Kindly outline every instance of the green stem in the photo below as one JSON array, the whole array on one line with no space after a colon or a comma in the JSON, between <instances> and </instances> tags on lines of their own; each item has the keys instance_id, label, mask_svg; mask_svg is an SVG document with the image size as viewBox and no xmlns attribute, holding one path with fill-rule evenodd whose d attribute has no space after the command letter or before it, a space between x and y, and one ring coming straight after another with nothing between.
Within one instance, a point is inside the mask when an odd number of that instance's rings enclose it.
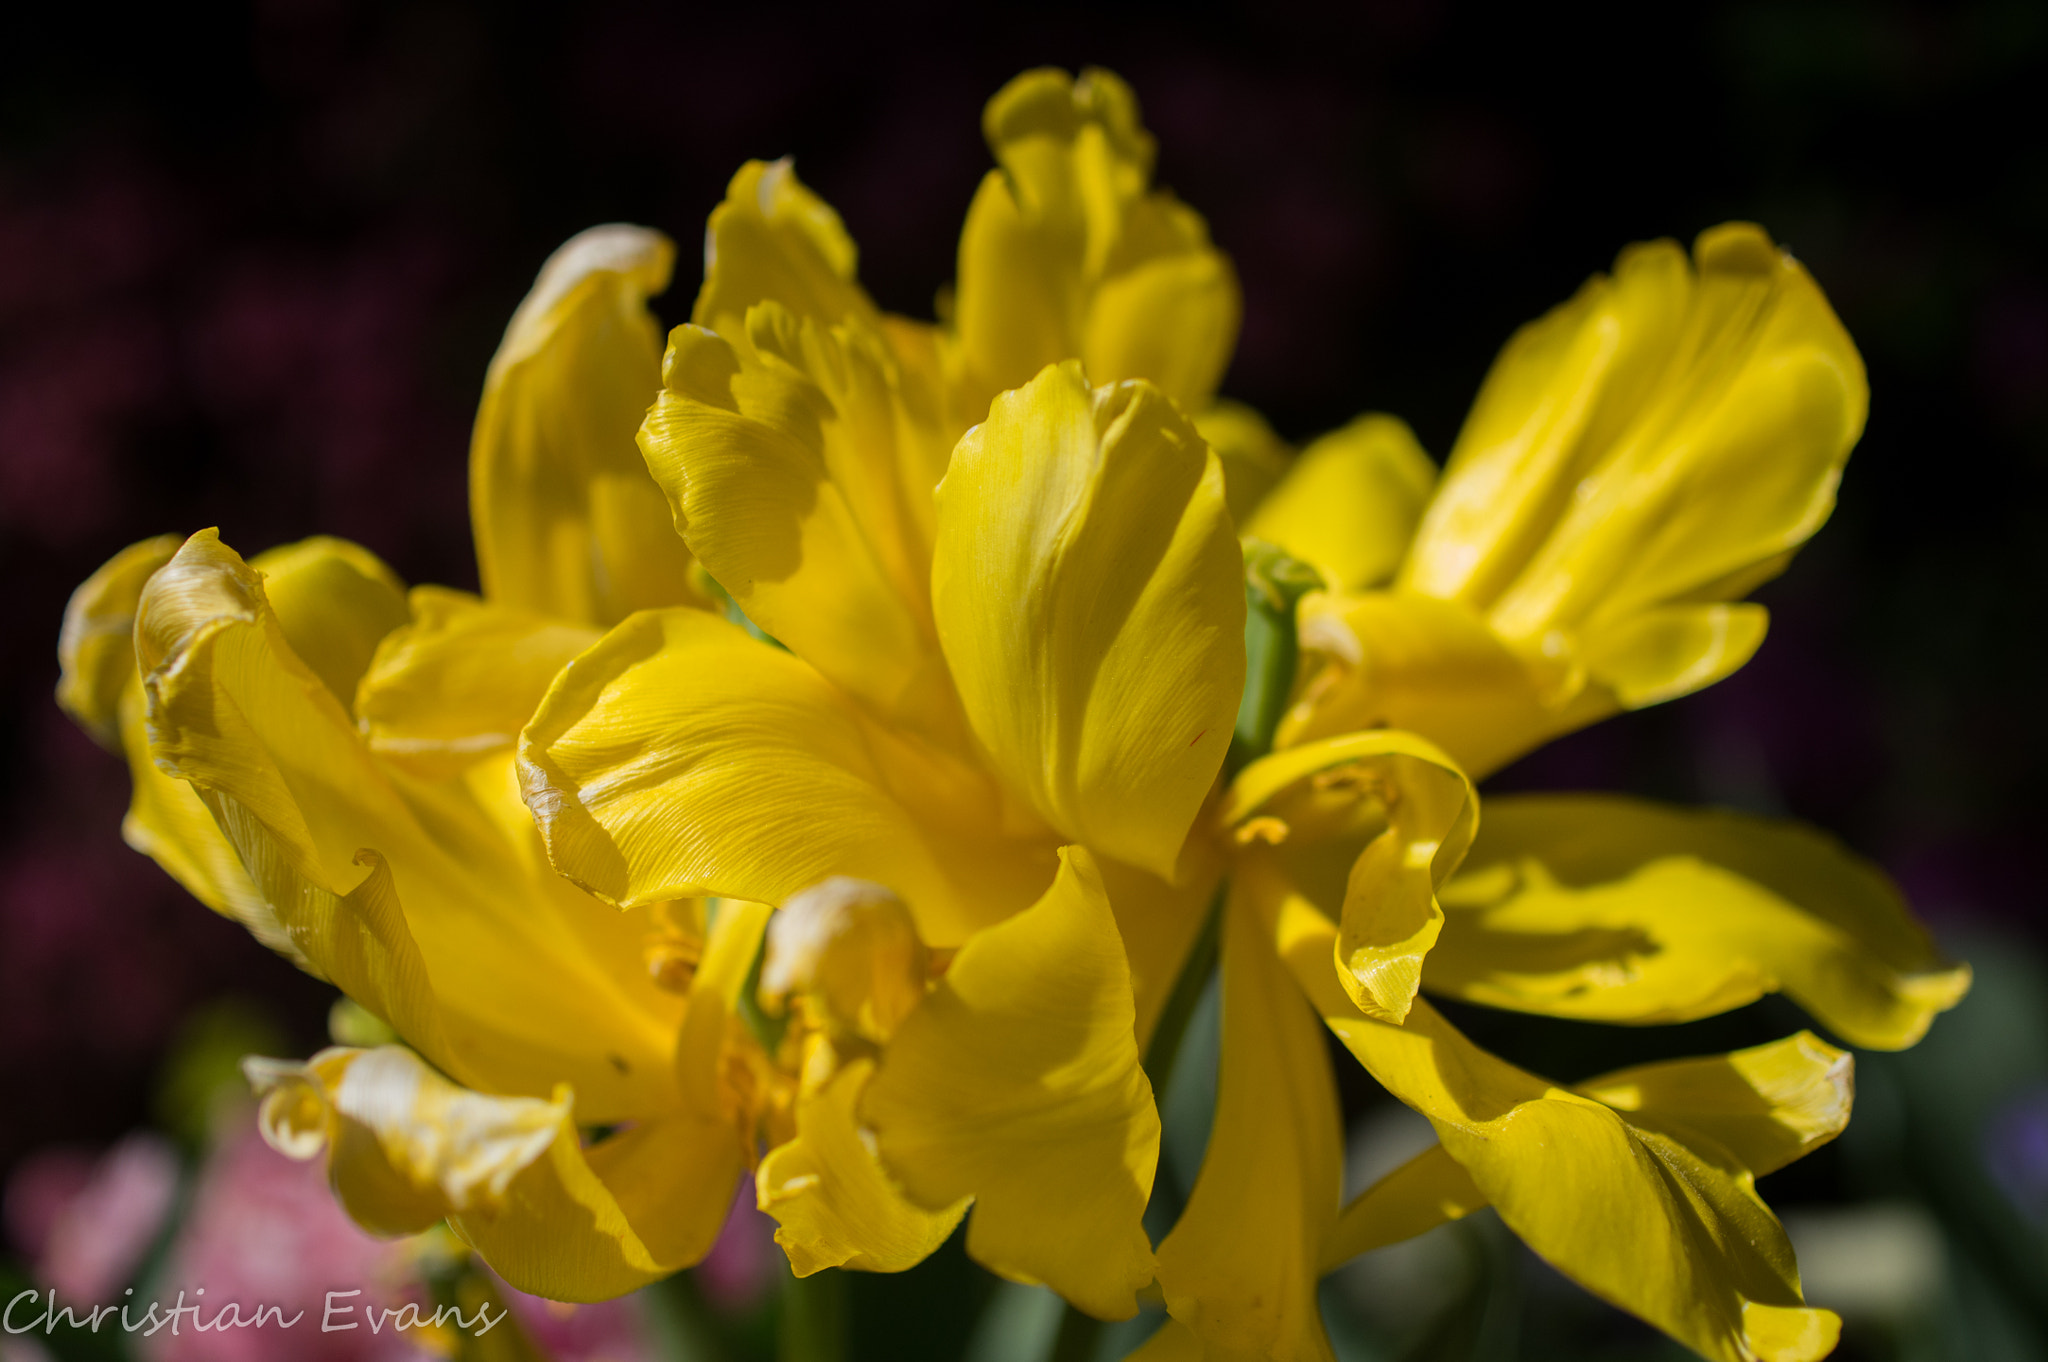
<instances>
[{"instance_id":1,"label":"green stem","mask_svg":"<svg viewBox=\"0 0 2048 1362\"><path fill-rule=\"evenodd\" d=\"M805 1278L788 1277L783 1287L778 1362L844 1362L848 1355L847 1336L848 1315L845 1273L830 1267Z\"/></svg>"},{"instance_id":2,"label":"green stem","mask_svg":"<svg viewBox=\"0 0 2048 1362\"><path fill-rule=\"evenodd\" d=\"M1247 538L1243 545L1247 613L1245 628L1247 673L1239 710L1224 766L1227 778L1270 750L1273 736L1291 698L1299 661L1296 612L1301 597L1325 585L1313 567L1262 541Z\"/></svg>"}]
</instances>

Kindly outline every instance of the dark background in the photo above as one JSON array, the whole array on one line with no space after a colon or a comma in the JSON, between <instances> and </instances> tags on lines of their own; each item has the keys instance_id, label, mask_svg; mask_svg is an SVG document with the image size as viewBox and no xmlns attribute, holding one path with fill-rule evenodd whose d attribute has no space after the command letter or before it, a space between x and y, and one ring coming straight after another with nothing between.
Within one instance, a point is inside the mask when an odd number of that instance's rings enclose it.
<instances>
[{"instance_id":1,"label":"dark background","mask_svg":"<svg viewBox=\"0 0 2048 1362\"><path fill-rule=\"evenodd\" d=\"M950 273L961 214L988 161L977 121L985 97L1026 66L1108 64L1132 81L1160 143L1160 180L1205 213L1245 283L1245 331L1225 387L1298 439L1372 408L1403 414L1440 459L1492 354L1514 326L1560 300L1626 242L1750 217L1795 250L1828 293L1869 363L1872 413L1832 522L1764 598L1775 626L1756 662L1716 690L1579 735L1503 775L1503 786L1620 788L1792 814L1823 825L1889 867L1937 929L1975 950L2024 961L2041 943L2043 479L2048 461L2048 160L2040 130L2048 8L2020 3L1668 7L1566 16L1417 1L1329 10L1280 4L1028 10L963 26L948 6L391 5L272 0L248 7L16 5L0 21L0 719L0 1164L55 1141L96 1145L147 1118L163 1055L195 1008L228 995L254 1001L300 1053L320 1042L329 994L199 907L117 837L127 775L55 711L54 637L67 593L117 548L148 535L215 525L244 554L317 532L358 539L411 580L475 586L466 519L466 432L489 353L544 256L574 230L609 219L661 226L683 246L666 319L687 314L702 220L742 159L790 153L861 243L863 279L886 306L923 316ZM2019 1250L1979 1221L2048 1215L2048 1105L2040 1105L2037 1160L1999 1183L2011 1207L1960 1209L1925 1150L1879 1173L1829 1152L1773 1198L1920 1197L2038 1328L2048 1281L1996 1265ZM1590 1071L1608 1056L1574 1029L1476 1022L1489 1041ZM1784 1029L1769 1006L1702 1039ZM2020 983L2014 1007L2038 1021L2040 1000Z\"/></svg>"}]
</instances>

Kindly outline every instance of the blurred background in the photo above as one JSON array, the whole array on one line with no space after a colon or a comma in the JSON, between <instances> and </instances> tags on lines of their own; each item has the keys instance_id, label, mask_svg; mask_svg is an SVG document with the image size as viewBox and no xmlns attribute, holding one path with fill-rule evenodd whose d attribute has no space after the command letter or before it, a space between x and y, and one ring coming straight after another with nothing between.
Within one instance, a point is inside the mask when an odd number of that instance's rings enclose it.
<instances>
[{"instance_id":1,"label":"blurred background","mask_svg":"<svg viewBox=\"0 0 2048 1362\"><path fill-rule=\"evenodd\" d=\"M1204 213L1242 275L1245 330L1224 388L1300 440L1372 408L1401 414L1441 459L1495 349L1631 241L1753 218L1806 261L1866 355L1874 400L1833 521L1762 596L1775 624L1753 664L1710 692L1588 730L1500 775L1496 787L1617 789L1807 818L1885 865L1979 983L1914 1052L1860 1056L1857 1119L1840 1142L1763 1182L1798 1243L1811 1298L1845 1314L1845 1359L2048 1357L2048 919L2042 915L2048 478L2048 145L2038 133L2048 7L2020 2L1724 5L1560 19L1548 5L1509 15L1452 3L1039 8L967 23L941 5L882 4L814 10L593 1L573 6L267 0L111 14L83 4L9 6L0 21L0 749L0 1174L8 1183L4 1288L69 1270L115 1294L184 1252L208 1197L288 1204L241 1114L203 1115L240 1052L305 1054L325 1042L332 994L196 904L118 838L128 777L54 708L55 634L71 588L128 542L213 525L243 553L322 532L359 540L412 581L475 587L466 516L467 427L496 338L548 251L584 225L622 219L662 227L685 245L666 320L687 315L701 222L742 160L790 153L861 243L863 279L886 307L927 317L987 155L978 130L982 101L1026 66L1108 64L1133 82L1160 146L1159 179ZM1684 1356L1528 1258L1487 1214L1360 1262L1325 1285L1326 1315L1346 1359ZM953 1251L917 1279L856 1281L848 1298L859 1357L1039 1357L1057 1320L1040 1294L996 1286ZM561 1356L755 1355L778 1308L760 1224L737 1213L723 1267L589 1325ZM1692 1026L1628 1032L1458 1009L1475 1038L1566 1081L1640 1059L1757 1042L1804 1023L1773 1001ZM1388 1167L1416 1147L1415 1125L1360 1081L1345 1090L1356 1171ZM77 1245L81 1195L145 1212L121 1246ZM60 1333L3 1356L121 1355ZM389 1272L432 1278L430 1244ZM1199 1153L1198 1113L1168 1165ZM531 1303L532 1332L567 1324Z\"/></svg>"}]
</instances>

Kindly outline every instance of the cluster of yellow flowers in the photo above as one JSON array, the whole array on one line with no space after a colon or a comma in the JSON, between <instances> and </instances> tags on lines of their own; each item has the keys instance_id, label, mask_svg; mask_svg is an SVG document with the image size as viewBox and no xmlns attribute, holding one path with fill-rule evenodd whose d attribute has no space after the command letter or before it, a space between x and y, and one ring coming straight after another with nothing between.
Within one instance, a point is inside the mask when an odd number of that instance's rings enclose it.
<instances>
[{"instance_id":1,"label":"cluster of yellow flowers","mask_svg":"<svg viewBox=\"0 0 2048 1362\"><path fill-rule=\"evenodd\" d=\"M1607 796L1488 797L1471 782L1566 730L1705 687L1743 665L1765 634L1764 609L1741 601L1823 523L1867 406L1862 362L1808 273L1750 224L1642 246L1508 342L1440 475L1400 420L1370 414L1292 454L1251 410L1215 397L1240 319L1236 278L1197 214L1151 185L1152 142L1116 77L1031 71L994 97L984 121L996 159L965 219L955 285L935 326L882 313L857 283L855 244L786 162L744 166L709 221L703 289L664 349L646 300L668 285L673 246L641 227L593 228L550 259L490 366L471 456L481 595L403 584L361 547L321 538L242 559L211 531L132 546L79 588L63 631L61 701L132 766L128 839L204 900L386 1022L402 1043L249 1064L273 1144L327 1162L338 1197L371 1230L410 1233L444 1219L514 1285L568 1301L615 1296L702 1258L746 1169L795 1271L909 1268L967 1221L971 1256L1107 1320L1162 1302L1169 1317L1142 1357L1328 1358L1314 1286L1336 1264L1487 1205L1558 1270L1713 1359L1814 1359L1833 1347L1837 1318L1803 1304L1791 1249L1753 1181L1835 1136L1849 1117L1851 1057L1812 1035L1558 1085L1478 1049L1421 995L1630 1025L1695 1020L1781 990L1852 1045L1903 1048L1967 989L1879 872L1806 829ZM1142 1227L1161 1139L1146 1053L1172 1045L1177 980L1220 945L1223 1040L1213 1136L1184 1214L1156 1246ZM1342 1126L1324 1028L1389 1092L1430 1119L1441 1143L1342 1205Z\"/></svg>"}]
</instances>

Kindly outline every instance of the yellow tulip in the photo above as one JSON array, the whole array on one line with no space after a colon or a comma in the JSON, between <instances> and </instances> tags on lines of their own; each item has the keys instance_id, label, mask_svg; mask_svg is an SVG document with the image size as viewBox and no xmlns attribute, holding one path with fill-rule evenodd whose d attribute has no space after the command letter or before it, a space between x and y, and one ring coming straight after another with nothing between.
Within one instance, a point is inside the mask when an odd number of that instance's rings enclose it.
<instances>
[{"instance_id":1,"label":"yellow tulip","mask_svg":"<svg viewBox=\"0 0 2048 1362\"><path fill-rule=\"evenodd\" d=\"M477 537L487 596L404 585L369 552L322 538L242 559L211 533L146 541L121 553L74 594L61 641L60 702L97 737L127 753L135 787L125 835L201 899L386 1021L417 1053L368 1065L324 1057L293 1082L351 1093L381 1122L387 1153L410 1141L452 1169L489 1163L519 1192L545 1164L593 1229L573 1253L551 1257L557 1231L526 1213L429 1195L437 1173L417 1161L380 1174L375 1142L337 1134L331 1145L336 1184L367 1225L453 1214L518 1285L564 1298L601 1299L695 1261L710 1247L747 1151L716 1082L736 997L759 933L711 945L669 905L622 917L554 875L518 793L511 747L557 670L631 608L698 600L659 490L639 460L633 433L658 381L659 341L644 299L666 283L671 247L645 229L611 227L578 236L548 263L491 367L475 440ZM634 1122L632 1137L581 1154L575 1124ZM352 1186L404 1191L399 1212L348 1196ZM502 1139L502 1121L531 1123L547 1110L531 1141Z\"/></svg>"},{"instance_id":2,"label":"yellow tulip","mask_svg":"<svg viewBox=\"0 0 2048 1362\"><path fill-rule=\"evenodd\" d=\"M484 595L404 586L362 549L321 540L243 561L210 533L130 549L80 591L66 628L64 700L85 725L128 749L138 782L130 835L207 900L355 998L410 1047L259 1067L280 1148L328 1158L338 1190L366 1225L395 1229L443 1215L521 1286L572 1299L612 1294L692 1260L707 1248L731 1174L772 1135L768 1170L832 1150L830 1116L851 1095L894 1101L913 1189L957 1181L977 1203L969 1244L998 1270L1055 1284L1101 1313L1129 1313L1152 1265L1140 1228L1158 1133L1136 1046L1167 991L1213 873L1198 864L1182 889L1073 849L1059 878L1061 842L1082 837L1171 871L1226 743L1242 649L1236 559L1216 463L1171 403L1144 385L1091 390L1076 369L1050 371L1041 399L1017 405L1013 449L1058 426L1073 450L1034 512L1069 505L1071 544L1013 543L1006 571L1075 579L1050 624L1095 647L1101 578L1141 570L1163 595L1121 607L1141 623L1171 610L1191 580L1223 609L1174 656L1151 657L1133 636L1063 727L1020 735L1009 784L992 771L973 735L1005 721L998 687L959 696L938 635L988 612L965 587L934 613L930 571L942 520L932 495L987 367L980 339L886 319L861 306L836 220L781 167L750 166L713 224L715 262L696 311L730 329L741 361L774 374L734 395L769 414L817 378L852 425L832 446L850 514L819 528L844 540L846 584L827 574L803 582L901 621L906 668L872 637L834 635L819 612L777 611L768 570L701 574L631 439L662 376L646 298L666 284L673 249L644 228L594 228L550 259L490 367L472 449L473 505ZM753 641L698 607L705 586L790 634L831 678L761 644L782 679L753 694L752 658L730 674L732 698L854 708L846 764L891 791L854 830L949 962L927 999L890 1021L892 1069L859 1059L797 1084L740 1020L739 990L767 914L736 895L713 911L682 891L616 913L549 873L509 775L512 742L552 681L595 677L587 652L646 635ZM1235 328L1235 284L1194 217L1144 188L1146 152L1128 93L1113 77L1034 75L1016 85L997 150L1029 160L1047 201L1012 202L1009 224L978 248L960 295L985 327L1012 255L1069 289L1105 360L1153 344L1144 305L1208 308L1203 353L1171 377L1184 396L1213 385ZM1050 1088L1030 1075L1071 1056L1025 1044L1022 1019L988 1039L1011 1047L1013 1091L1068 1091L1040 1122L1119 1131L1077 1205L1113 1207L1094 1258L1032 1219L1039 1181L1089 1173L1085 1163L992 1157L987 1110L924 1110L936 1090L897 1077L920 1064L961 1067L961 1027L918 1018L984 1008L1007 989L1015 1005L1073 1023L1094 1059ZM1124 511L1157 474L1182 481L1177 535L1134 558L1116 538ZM1179 665L1200 682L1169 681L1191 735L1134 729L1129 695ZM1064 251L1074 205L1107 177L1120 194L1079 258ZM988 954L1035 953L1081 996L1018 989ZM1120 895L1149 1013L1142 1021L1103 882L1151 886ZM755 264L768 296L734 327L719 301L753 286ZM872 477L876 417L895 424L896 464ZM954 478L964 510L1004 466L997 450L982 473ZM806 882L800 855L774 863L776 901ZM582 1151L574 1130L596 1121L629 1130ZM974 644L1004 667L1020 642L992 636ZM993 1126L1029 1128L1031 1104L1010 1103ZM614 900L604 866L575 878ZM672 350L664 400L688 387ZM1077 951L1094 952L1098 976L1068 968ZM813 736L799 723L778 735L796 748ZM748 547L711 544L721 564ZM1078 742L1085 780L1066 769Z\"/></svg>"},{"instance_id":3,"label":"yellow tulip","mask_svg":"<svg viewBox=\"0 0 2048 1362\"><path fill-rule=\"evenodd\" d=\"M1336 588L1304 610L1303 642L1326 659L1282 731L1282 745L1363 727L1394 726L1424 733L1479 777L1543 741L1605 715L1687 694L1738 669L1764 637L1765 611L1738 598L1779 571L1829 514L1843 465L1862 428L1869 399L1861 359L1806 270L1755 226L1733 222L1701 234L1690 259L1669 240L1631 247L1568 302L1517 333L1493 366L1433 492L1411 436L1389 418L1379 418L1378 452L1302 461L1254 516L1259 534L1318 563ZM1405 545L1385 533L1405 516L1420 518Z\"/></svg>"},{"instance_id":4,"label":"yellow tulip","mask_svg":"<svg viewBox=\"0 0 2048 1362\"><path fill-rule=\"evenodd\" d=\"M809 978L819 1015L809 1042L784 1046L764 1078L793 1090L794 1138L766 1121L761 1198L798 1268L909 1266L941 1240L973 1197L968 1251L1000 1273L1057 1287L1089 1311L1125 1316L1153 1271L1141 1226L1158 1120L1136 1060L1199 924L1214 859L1189 833L1222 765L1244 671L1239 554L1216 456L1158 390L1138 380L1090 389L1077 363L1048 367L960 441L935 492L928 581L811 567L905 556L902 542L870 547L875 523L847 509L888 441L856 435L901 427L885 420L861 426L842 413L863 399L845 388L811 387L810 416L794 433L772 421L809 375L847 374L827 347L857 333L844 321L832 331L804 322L805 346L767 349L790 314L778 302L751 309L752 343L744 350L695 325L677 329L666 368L669 383L642 436L698 559L779 644L684 608L646 613L621 624L560 675L521 738L520 769L555 864L623 908L703 895L788 905L762 974L771 996ZM886 886L900 911L841 896L829 915L813 887L832 875ZM929 998L899 1001L919 951L955 951ZM843 619L897 619L861 641ZM871 1126L886 1177L853 1131Z\"/></svg>"},{"instance_id":5,"label":"yellow tulip","mask_svg":"<svg viewBox=\"0 0 2048 1362\"><path fill-rule=\"evenodd\" d=\"M1253 532L1314 564L1331 587L1301 604L1307 680L1279 733L1280 750L1241 772L1218 812L1236 843L1225 957L1273 940L1317 1013L1385 1088L1432 1119L1443 1141L1336 1212L1327 1176L1304 1189L1311 1219L1243 1192L1259 1168L1315 1166L1318 1141L1257 1126L1277 1072L1307 1071L1236 1058L1226 1018L1217 1138L1188 1216L1161 1250L1162 1282L1174 1319L1146 1355L1328 1355L1310 1311L1315 1271L1493 1203L1509 1226L1567 1275L1713 1358L1813 1358L1833 1348L1835 1317L1802 1306L1790 1251L1752 1181L1836 1134L1848 1119L1850 1057L1808 1035L1731 1056L1654 1066L1564 1089L1485 1056L1418 997L1419 990L1535 1013L1636 1024L1693 1020L1781 990L1853 1044L1909 1046L1968 989L1969 969L1944 961L1882 874L1813 831L1730 814L1682 812L1619 797L1502 797L1479 806L1459 768L1481 775L1547 738L1615 711L1696 690L1741 665L1762 635L1762 607L1725 603L1774 573L1824 519L1867 402L1860 361L1808 276L1755 229L1737 224L1703 234L1691 266L1669 242L1627 251L1615 273L1518 335L1494 367L1440 482L1403 424L1373 415L1315 443L1251 505Z\"/></svg>"},{"instance_id":6,"label":"yellow tulip","mask_svg":"<svg viewBox=\"0 0 2048 1362\"><path fill-rule=\"evenodd\" d=\"M1907 1046L1965 989L1879 874L1814 833L1600 798L1479 800L1472 778L1580 722L1696 689L1741 665L1762 635L1761 609L1738 602L1824 520L1865 402L1860 362L1810 278L1752 227L1635 249L1501 356L1441 480L1398 420L1368 416L1290 456L1253 411L1214 398L1239 319L1235 276L1196 215L1149 185L1153 144L1115 76L1034 71L995 96L984 122L996 159L963 228L957 285L933 326L883 314L860 288L852 239L785 162L743 166L710 221L703 289L662 356L645 300L667 283L672 249L643 228L595 228L550 260L490 368L471 457L482 597L401 583L355 546L316 540L244 561L208 533L135 545L80 588L64 626L62 702L135 772L128 836L203 899L354 997L406 1043L251 1064L271 1142L327 1168L351 1214L387 1233L447 1220L517 1286L570 1300L622 1292L701 1257L745 1168L795 1270L909 1268L965 1223L968 1253L1099 1318L1128 1318L1153 1284L1169 1315L1146 1356L1327 1358L1314 1282L1341 1261L1486 1206L1568 1276L1715 1359L1814 1359L1833 1346L1835 1317L1803 1305L1790 1249L1753 1180L1833 1137L1848 1118L1850 1057L1811 1036L1559 1086L1473 1047L1421 994L1628 1024L1695 1019L1781 990L1853 1044ZM1161 1135L1144 1056L1208 919L1220 935L1224 1026L1214 1136L1182 1219L1155 1249L1141 1227ZM1342 1206L1340 1111L1319 1025L1436 1128L1441 1144ZM1321 577L1298 611L1307 682L1267 748L1292 672L1296 591ZM579 1127L626 1124L585 1148Z\"/></svg>"}]
</instances>

